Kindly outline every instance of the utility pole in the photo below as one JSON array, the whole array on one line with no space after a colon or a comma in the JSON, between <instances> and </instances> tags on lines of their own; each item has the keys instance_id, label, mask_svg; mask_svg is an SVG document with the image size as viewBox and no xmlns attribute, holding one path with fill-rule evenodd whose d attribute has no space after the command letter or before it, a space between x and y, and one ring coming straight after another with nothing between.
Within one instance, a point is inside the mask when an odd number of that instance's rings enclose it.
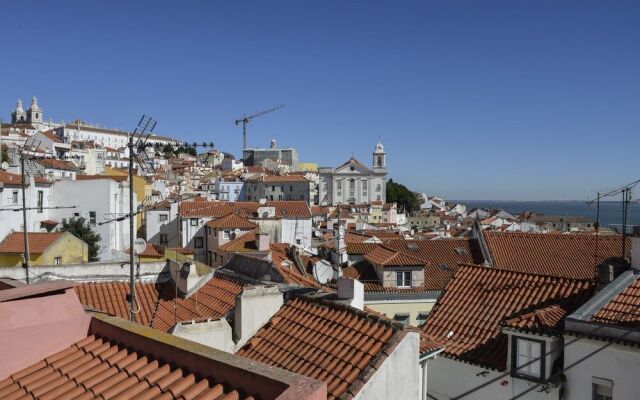
<instances>
[{"instance_id":1,"label":"utility pole","mask_svg":"<svg viewBox=\"0 0 640 400\"><path fill-rule=\"evenodd\" d=\"M133 162L134 158L133 156L134 148L133 135L130 135L128 144L129 152L129 164L128 168L129 188L129 226L130 240L129 253L130 275L130 320L134 321L135 288L134 271L134 216L133 183Z\"/></svg>"},{"instance_id":2,"label":"utility pole","mask_svg":"<svg viewBox=\"0 0 640 400\"><path fill-rule=\"evenodd\" d=\"M25 158L23 154L20 155L21 173L21 182L23 217L23 233L24 243L23 268L25 269L26 279L26 283L29 284L30 283L29 274L30 261L27 218L26 195L25 168Z\"/></svg>"}]
</instances>

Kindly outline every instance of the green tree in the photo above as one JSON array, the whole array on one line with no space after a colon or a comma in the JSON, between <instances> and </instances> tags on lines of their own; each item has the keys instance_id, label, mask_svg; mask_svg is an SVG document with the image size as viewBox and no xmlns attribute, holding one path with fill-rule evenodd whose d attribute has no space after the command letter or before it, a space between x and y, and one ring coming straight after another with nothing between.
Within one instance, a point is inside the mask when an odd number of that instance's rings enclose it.
<instances>
[{"instance_id":1,"label":"green tree","mask_svg":"<svg viewBox=\"0 0 640 400\"><path fill-rule=\"evenodd\" d=\"M395 182L390 178L386 186L386 202L388 203L397 202L398 207L404 209L408 213L419 210L420 208L420 200L418 195L403 185Z\"/></svg>"},{"instance_id":2,"label":"green tree","mask_svg":"<svg viewBox=\"0 0 640 400\"><path fill-rule=\"evenodd\" d=\"M89 224L85 223L85 219L81 217L77 218L64 219L60 231L69 232L85 242L88 246L88 251L89 261L100 261L97 255L99 249L98 242L101 240L101 236L93 231Z\"/></svg>"},{"instance_id":3,"label":"green tree","mask_svg":"<svg viewBox=\"0 0 640 400\"><path fill-rule=\"evenodd\" d=\"M166 154L170 154L174 152L174 148L170 143L166 143L163 147L162 151Z\"/></svg>"}]
</instances>

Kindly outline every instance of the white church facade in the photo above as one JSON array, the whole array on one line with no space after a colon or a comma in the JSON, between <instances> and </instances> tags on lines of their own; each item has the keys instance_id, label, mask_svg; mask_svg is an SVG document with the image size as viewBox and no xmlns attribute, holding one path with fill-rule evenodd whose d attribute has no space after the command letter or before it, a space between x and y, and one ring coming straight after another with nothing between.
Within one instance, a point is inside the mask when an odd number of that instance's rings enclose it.
<instances>
[{"instance_id":1,"label":"white church facade","mask_svg":"<svg viewBox=\"0 0 640 400\"><path fill-rule=\"evenodd\" d=\"M373 153L372 166L368 167L353 157L336 168L324 167L319 168L319 178L318 199L320 205L355 204L370 203L376 201L386 201L386 177L387 173L386 162L386 154L382 144L378 142Z\"/></svg>"}]
</instances>

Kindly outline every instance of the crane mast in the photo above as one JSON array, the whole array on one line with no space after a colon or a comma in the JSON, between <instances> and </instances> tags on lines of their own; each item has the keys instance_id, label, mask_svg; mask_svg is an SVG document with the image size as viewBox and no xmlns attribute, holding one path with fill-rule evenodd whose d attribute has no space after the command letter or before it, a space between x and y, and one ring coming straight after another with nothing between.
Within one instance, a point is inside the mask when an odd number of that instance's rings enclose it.
<instances>
[{"instance_id":1,"label":"crane mast","mask_svg":"<svg viewBox=\"0 0 640 400\"><path fill-rule=\"evenodd\" d=\"M247 147L247 131L246 131L248 123L254 118L277 110L284 107L284 105L280 105L270 109L258 112L248 116L246 115L239 119L235 120L235 124L236 126L242 123L243 135L243 152Z\"/></svg>"}]
</instances>

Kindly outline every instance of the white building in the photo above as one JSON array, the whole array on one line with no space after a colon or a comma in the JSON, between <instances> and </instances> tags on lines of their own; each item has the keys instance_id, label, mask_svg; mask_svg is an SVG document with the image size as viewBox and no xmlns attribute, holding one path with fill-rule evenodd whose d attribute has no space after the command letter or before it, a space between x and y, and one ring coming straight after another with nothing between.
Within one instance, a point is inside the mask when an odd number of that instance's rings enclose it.
<instances>
[{"instance_id":1,"label":"white building","mask_svg":"<svg viewBox=\"0 0 640 400\"><path fill-rule=\"evenodd\" d=\"M325 167L319 168L319 204L324 205L329 204L360 203L370 203L374 201L386 201L386 155L382 144L378 142L373 153L372 167L368 168L356 159L351 158L335 169Z\"/></svg>"},{"instance_id":2,"label":"white building","mask_svg":"<svg viewBox=\"0 0 640 400\"><path fill-rule=\"evenodd\" d=\"M116 148L127 146L130 132L94 126L87 124L81 120L77 120L72 123L62 126L55 129L56 134L69 144L72 141L82 141L91 140L102 146ZM147 140L147 143L152 144L158 143L162 145L166 144L179 145L178 141L169 137L152 134ZM136 135L135 141L140 135Z\"/></svg>"},{"instance_id":3,"label":"white building","mask_svg":"<svg viewBox=\"0 0 640 400\"><path fill-rule=\"evenodd\" d=\"M631 270L626 271L598 292L592 299L566 318L565 322L563 374L566 378L564 398L568 400L597 399L636 399L639 395L638 375L640 377L640 315L640 262L640 257L634 257L640 250L640 238L633 236L632 262Z\"/></svg>"},{"instance_id":4,"label":"white building","mask_svg":"<svg viewBox=\"0 0 640 400\"><path fill-rule=\"evenodd\" d=\"M23 218L22 212L11 211L15 209L21 210L23 206L22 202L21 179L21 175L0 171L0 240L4 239L9 232L14 231L24 231ZM28 232L39 232L43 229L47 229L47 223L50 218L50 210L49 209L51 197L51 183L42 178L27 177L26 197L27 217L27 224Z\"/></svg>"},{"instance_id":5,"label":"white building","mask_svg":"<svg viewBox=\"0 0 640 400\"><path fill-rule=\"evenodd\" d=\"M129 213L129 183L119 177L95 176L86 176L87 179L71 181L59 181L54 183L52 190L53 206L76 206L76 208L51 210L50 214L54 220L60 221L64 218L83 217L96 233L100 234L101 238L98 256L102 261L116 258L129 247L129 219L101 224L101 222L107 222L116 218L124 216ZM135 197L134 204L138 204ZM138 228L134 226L134 233Z\"/></svg>"},{"instance_id":6,"label":"white building","mask_svg":"<svg viewBox=\"0 0 640 400\"><path fill-rule=\"evenodd\" d=\"M225 178L221 177L216 179L213 193L218 200L234 202L241 201L245 199L245 182L238 178Z\"/></svg>"},{"instance_id":7,"label":"white building","mask_svg":"<svg viewBox=\"0 0 640 400\"><path fill-rule=\"evenodd\" d=\"M146 239L148 243L169 247L180 247L179 239L177 234L178 224L177 216L179 203L175 201L164 200L146 209Z\"/></svg>"},{"instance_id":8,"label":"white building","mask_svg":"<svg viewBox=\"0 0 640 400\"><path fill-rule=\"evenodd\" d=\"M100 175L104 173L105 166L106 150L102 147L92 142L87 141L85 142L76 142L72 143L72 147L69 153L70 156L75 165L79 167L86 175Z\"/></svg>"}]
</instances>

